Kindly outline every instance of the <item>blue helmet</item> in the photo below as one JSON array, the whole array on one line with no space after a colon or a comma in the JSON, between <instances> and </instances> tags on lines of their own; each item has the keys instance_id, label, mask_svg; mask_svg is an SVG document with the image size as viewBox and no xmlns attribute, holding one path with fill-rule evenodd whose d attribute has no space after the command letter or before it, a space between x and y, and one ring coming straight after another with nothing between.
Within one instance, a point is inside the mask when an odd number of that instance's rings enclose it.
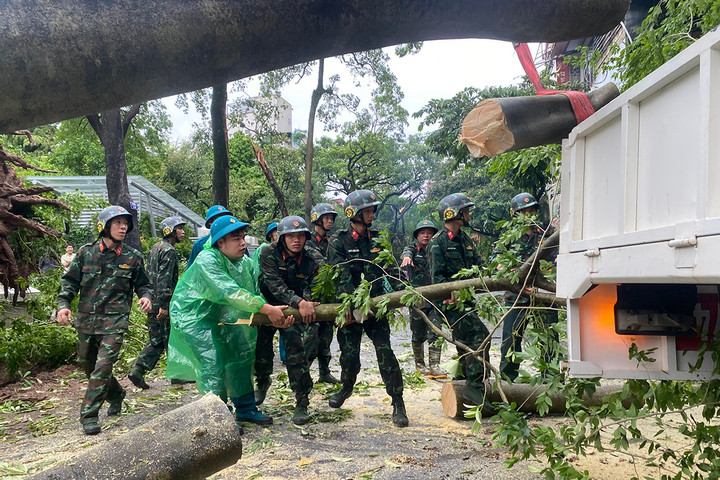
<instances>
[{"instance_id":1,"label":"blue helmet","mask_svg":"<svg viewBox=\"0 0 720 480\"><path fill-rule=\"evenodd\" d=\"M266 241L270 242L270 235L272 231L277 229L278 228L278 224L277 222L273 222L269 225L268 226L266 232Z\"/></svg>"},{"instance_id":2,"label":"blue helmet","mask_svg":"<svg viewBox=\"0 0 720 480\"><path fill-rule=\"evenodd\" d=\"M233 216L229 215L230 216L223 216L212 223L210 234L212 242L210 245L214 247L219 239L236 230L243 229L250 225L237 219Z\"/></svg>"},{"instance_id":3,"label":"blue helmet","mask_svg":"<svg viewBox=\"0 0 720 480\"><path fill-rule=\"evenodd\" d=\"M221 205L214 205L207 210L206 217L205 228L211 228L213 221L222 216L231 215L233 214L226 208Z\"/></svg>"}]
</instances>

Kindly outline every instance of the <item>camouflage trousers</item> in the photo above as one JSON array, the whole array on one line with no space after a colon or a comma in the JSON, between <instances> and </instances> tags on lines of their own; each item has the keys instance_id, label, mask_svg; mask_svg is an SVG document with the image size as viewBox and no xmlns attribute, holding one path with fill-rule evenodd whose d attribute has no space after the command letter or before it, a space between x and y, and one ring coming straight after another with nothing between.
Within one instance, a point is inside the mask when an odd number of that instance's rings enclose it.
<instances>
[{"instance_id":1,"label":"camouflage trousers","mask_svg":"<svg viewBox=\"0 0 720 480\"><path fill-rule=\"evenodd\" d=\"M413 310L410 310L411 314L410 326L412 334L411 342L416 343L424 343L426 340L429 344L433 344L438 339L438 334L428 326L424 319L419 315L415 314ZM436 327L441 328L442 323L439 319L433 307L423 307L422 310Z\"/></svg>"},{"instance_id":2,"label":"camouflage trousers","mask_svg":"<svg viewBox=\"0 0 720 480\"><path fill-rule=\"evenodd\" d=\"M299 321L284 329L280 329L267 325L259 326L255 355L255 373L258 386L269 385L272 372L274 355L273 346L273 339L277 330L285 343L286 358L285 362L290 386L298 401L307 398L313 386L309 371L309 365L303 343L303 335L308 325Z\"/></svg>"},{"instance_id":3,"label":"camouflage trousers","mask_svg":"<svg viewBox=\"0 0 720 480\"><path fill-rule=\"evenodd\" d=\"M477 314L473 311L467 311L452 309L447 309L444 305L442 310L447 319L452 331L453 339L461 342L470 348L474 350L478 349L482 343L489 335L489 331ZM458 347L458 354L462 356L460 362L468 386L483 389L486 375L485 365L474 357L461 350ZM489 350L490 346L488 342L486 349L482 353L485 360L489 362Z\"/></svg>"},{"instance_id":4,"label":"camouflage trousers","mask_svg":"<svg viewBox=\"0 0 720 480\"><path fill-rule=\"evenodd\" d=\"M167 349L170 331L170 317L166 316L162 319L157 319L157 312L148 313L147 321L147 325L149 336L148 340L138 358L135 365L142 368L146 372L150 371L155 367L163 352Z\"/></svg>"},{"instance_id":5,"label":"camouflage trousers","mask_svg":"<svg viewBox=\"0 0 720 480\"><path fill-rule=\"evenodd\" d=\"M360 347L363 331L373 343L381 376L385 385L386 391L391 397L401 396L403 392L403 381L399 364L391 347L389 322L386 318L379 319L372 316L361 323L354 323L337 329L337 336L341 352L340 360L341 370L341 382L344 387L353 387L361 368L360 355Z\"/></svg>"},{"instance_id":6,"label":"camouflage trousers","mask_svg":"<svg viewBox=\"0 0 720 480\"><path fill-rule=\"evenodd\" d=\"M511 309L504 318L502 332L500 372L513 381L518 377L520 362L514 361L512 357L513 352L522 352L522 340L527 324L527 315L529 303L524 302L513 303L505 305ZM549 329L554 324L558 322L558 313L554 310L549 310L542 312L535 312L534 316L536 328ZM553 350L553 345L557 345L559 339L556 331L551 330L550 335L553 341L547 342L552 345L541 345L544 359L548 364L559 353Z\"/></svg>"},{"instance_id":7,"label":"camouflage trousers","mask_svg":"<svg viewBox=\"0 0 720 480\"><path fill-rule=\"evenodd\" d=\"M81 405L80 420L84 423L97 418L101 407L104 401L111 401L120 398L125 391L112 374L113 366L119 356L124 334L89 334L78 332L78 346L77 350L78 362L88 378L88 385Z\"/></svg>"},{"instance_id":8,"label":"camouflage trousers","mask_svg":"<svg viewBox=\"0 0 720 480\"><path fill-rule=\"evenodd\" d=\"M331 359L331 352L330 348L334 333L334 326L333 322L316 322L307 325L303 338L308 364L312 365L313 361L317 358L319 362L321 371L328 366Z\"/></svg>"}]
</instances>

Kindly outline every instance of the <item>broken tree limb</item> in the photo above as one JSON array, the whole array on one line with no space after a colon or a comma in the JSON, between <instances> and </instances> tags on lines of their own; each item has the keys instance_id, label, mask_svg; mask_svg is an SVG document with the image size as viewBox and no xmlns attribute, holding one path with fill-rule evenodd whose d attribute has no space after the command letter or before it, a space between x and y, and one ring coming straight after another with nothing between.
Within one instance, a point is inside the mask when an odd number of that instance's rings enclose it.
<instances>
[{"instance_id":1,"label":"broken tree limb","mask_svg":"<svg viewBox=\"0 0 720 480\"><path fill-rule=\"evenodd\" d=\"M497 402L516 403L518 411L529 413L537 413L536 399L547 390L543 385L535 386L524 384L501 382L502 389L508 400L502 399L497 389L487 389L485 402L489 405ZM456 418L463 418L466 410L475 404L464 395L465 381L453 380L444 383L441 392L441 402L444 413L449 417ZM601 405L606 397L621 390L622 386L599 386L592 396L585 396L582 403L588 407ZM549 396L552 403L549 407L549 413L558 414L564 414L567 410L566 399L560 391Z\"/></svg>"},{"instance_id":2,"label":"broken tree limb","mask_svg":"<svg viewBox=\"0 0 720 480\"><path fill-rule=\"evenodd\" d=\"M56 0L52 2L29 0L0 2L0 50L3 54L3 67L0 72L0 133L77 117L220 84L312 60L410 42L456 38L484 38L522 42L553 42L601 35L613 29L624 18L631 0L508 0L504 1L484 0L386 0L382 1L272 0L235 1L219 0L155 0L118 0L110 2L91 0Z\"/></svg>"},{"instance_id":3,"label":"broken tree limb","mask_svg":"<svg viewBox=\"0 0 720 480\"><path fill-rule=\"evenodd\" d=\"M240 432L225 403L217 396L209 394L196 401L166 413L143 425L137 427L125 434L84 452L68 461L29 477L34 480L57 479L93 480L102 478L107 480L182 479L202 479L233 464L241 458L242 448Z\"/></svg>"},{"instance_id":4,"label":"broken tree limb","mask_svg":"<svg viewBox=\"0 0 720 480\"><path fill-rule=\"evenodd\" d=\"M483 100L465 117L459 139L466 144L473 157L490 156L535 146L557 143L568 136L570 132L578 123L568 98L564 94L497 98ZM616 84L609 83L587 94L589 100L596 111L620 94Z\"/></svg>"},{"instance_id":5,"label":"broken tree limb","mask_svg":"<svg viewBox=\"0 0 720 480\"><path fill-rule=\"evenodd\" d=\"M531 297L540 302L548 304L563 304L554 294L526 290L520 291L519 286L508 280L499 280L487 278L473 278L421 287L414 287L371 298L375 311L379 303L387 301L387 309L396 309L405 306L401 301L402 296L415 292L430 301L437 301L450 298L452 293L469 288L487 292L509 290L524 296ZM315 309L317 321L334 321L341 304L319 304ZM240 319L237 324L264 325L269 325L270 321L266 315L256 313L249 319ZM293 315L300 319L299 310L288 307L284 312L286 316Z\"/></svg>"}]
</instances>

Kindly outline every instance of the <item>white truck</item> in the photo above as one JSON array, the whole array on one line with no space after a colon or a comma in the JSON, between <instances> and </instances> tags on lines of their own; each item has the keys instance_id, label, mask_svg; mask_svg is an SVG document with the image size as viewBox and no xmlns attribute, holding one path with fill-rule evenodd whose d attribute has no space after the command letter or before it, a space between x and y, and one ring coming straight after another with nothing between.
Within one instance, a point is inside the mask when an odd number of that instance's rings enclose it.
<instances>
[{"instance_id":1,"label":"white truck","mask_svg":"<svg viewBox=\"0 0 720 480\"><path fill-rule=\"evenodd\" d=\"M576 377L637 378L686 380L705 380L712 377L713 363L708 352L701 368L691 371L701 345L719 330L720 238L720 30L709 33L576 127L563 143L561 211L557 293L568 300L569 373ZM649 353L655 361L639 363L628 356L632 344Z\"/></svg>"}]
</instances>

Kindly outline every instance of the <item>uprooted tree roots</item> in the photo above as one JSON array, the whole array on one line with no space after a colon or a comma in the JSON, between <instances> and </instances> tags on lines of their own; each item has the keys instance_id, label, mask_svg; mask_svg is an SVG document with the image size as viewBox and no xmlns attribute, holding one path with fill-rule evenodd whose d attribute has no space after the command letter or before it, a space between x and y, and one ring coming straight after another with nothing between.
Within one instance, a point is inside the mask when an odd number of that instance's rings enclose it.
<instances>
[{"instance_id":1,"label":"uprooted tree roots","mask_svg":"<svg viewBox=\"0 0 720 480\"><path fill-rule=\"evenodd\" d=\"M13 302L17 301L18 295L24 296L24 291L19 280L25 278L36 269L35 265L27 260L28 256L23 254L20 247L14 252L8 237L14 232L20 229L27 229L32 235L61 237L61 233L34 220L24 217L21 213L34 205L50 205L70 210L69 206L58 200L48 198L38 195L52 190L52 187L24 187L22 179L17 177L14 166L44 172L54 173L54 171L41 169L28 163L21 157L5 151L0 143L0 281L5 288L6 298L9 287L14 289Z\"/></svg>"}]
</instances>

